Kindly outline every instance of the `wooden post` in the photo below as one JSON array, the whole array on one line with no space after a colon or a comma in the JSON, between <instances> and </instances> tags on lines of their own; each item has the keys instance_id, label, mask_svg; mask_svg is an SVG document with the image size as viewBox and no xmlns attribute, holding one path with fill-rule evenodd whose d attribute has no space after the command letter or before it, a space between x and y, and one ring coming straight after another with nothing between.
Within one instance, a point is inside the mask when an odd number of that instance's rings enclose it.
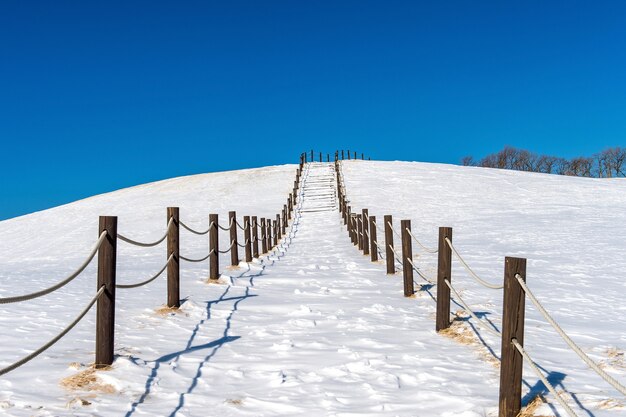
<instances>
[{"instance_id":1,"label":"wooden post","mask_svg":"<svg viewBox=\"0 0 626 417\"><path fill-rule=\"evenodd\" d=\"M258 228L258 221L257 216L252 216L252 241L253 257L258 258L259 256L259 249Z\"/></svg>"},{"instance_id":2,"label":"wooden post","mask_svg":"<svg viewBox=\"0 0 626 417\"><path fill-rule=\"evenodd\" d=\"M361 160L364 160L364 155L362 152L361 156Z\"/></svg>"},{"instance_id":3,"label":"wooden post","mask_svg":"<svg viewBox=\"0 0 626 417\"><path fill-rule=\"evenodd\" d=\"M245 262L252 262L252 250L251 233L250 216L243 216L244 227L244 231L245 251Z\"/></svg>"},{"instance_id":4,"label":"wooden post","mask_svg":"<svg viewBox=\"0 0 626 417\"><path fill-rule=\"evenodd\" d=\"M391 227L393 219L391 215L385 215L384 218L385 242L385 249L386 258L387 274L395 274L395 257L392 248L394 247L393 236L393 232Z\"/></svg>"},{"instance_id":5,"label":"wooden post","mask_svg":"<svg viewBox=\"0 0 626 417\"><path fill-rule=\"evenodd\" d=\"M344 150L341 150L341 159L343 162L344 158Z\"/></svg>"},{"instance_id":6,"label":"wooden post","mask_svg":"<svg viewBox=\"0 0 626 417\"><path fill-rule=\"evenodd\" d=\"M277 214L276 217L276 229L275 233L277 237L277 241L280 241L282 238L282 231L281 218L279 214Z\"/></svg>"},{"instance_id":7,"label":"wooden post","mask_svg":"<svg viewBox=\"0 0 626 417\"><path fill-rule=\"evenodd\" d=\"M414 284L413 265L411 264L412 260L412 242L410 234L411 226L411 220L401 220L402 251L404 287L404 292L405 298L414 295Z\"/></svg>"},{"instance_id":8,"label":"wooden post","mask_svg":"<svg viewBox=\"0 0 626 417\"><path fill-rule=\"evenodd\" d=\"M265 218L261 218L260 221L261 237L262 249L262 253L267 253L268 249L267 245L266 228L266 222Z\"/></svg>"},{"instance_id":9,"label":"wooden post","mask_svg":"<svg viewBox=\"0 0 626 417\"><path fill-rule=\"evenodd\" d=\"M363 254L367 256L370 252L369 247L370 249L369 222L368 209L362 209L362 217L363 227L362 225L363 230L362 243Z\"/></svg>"},{"instance_id":10,"label":"wooden post","mask_svg":"<svg viewBox=\"0 0 626 417\"><path fill-rule=\"evenodd\" d=\"M287 205L284 205L282 214L283 212L282 221L283 219L282 226L282 234L284 235L286 234L286 230L288 226L288 220Z\"/></svg>"},{"instance_id":11,"label":"wooden post","mask_svg":"<svg viewBox=\"0 0 626 417\"><path fill-rule=\"evenodd\" d=\"M99 231L98 238L104 231L108 232L106 237L98 250L97 285L98 292L104 285L105 289L97 302L96 323L96 341L95 368L103 368L112 365L114 353L115 297L116 273L117 220L117 217L111 216L99 216Z\"/></svg>"},{"instance_id":12,"label":"wooden post","mask_svg":"<svg viewBox=\"0 0 626 417\"><path fill-rule=\"evenodd\" d=\"M349 149L347 152L347 159L349 160L351 159L350 154L351 156L351 152Z\"/></svg>"},{"instance_id":13,"label":"wooden post","mask_svg":"<svg viewBox=\"0 0 626 417\"><path fill-rule=\"evenodd\" d=\"M378 252L376 244L377 240L377 235L376 226L375 222L376 220L375 216L369 215L369 234L370 256L371 262L378 262Z\"/></svg>"},{"instance_id":14,"label":"wooden post","mask_svg":"<svg viewBox=\"0 0 626 417\"><path fill-rule=\"evenodd\" d=\"M439 227L438 257L437 290L436 327L436 331L444 330L450 326L450 288L445 284L445 278L451 283L451 273L452 255L450 246L446 243L446 238L452 241L452 228L448 227Z\"/></svg>"},{"instance_id":15,"label":"wooden post","mask_svg":"<svg viewBox=\"0 0 626 417\"><path fill-rule=\"evenodd\" d=\"M358 159L356 150L354 153L354 159L357 160Z\"/></svg>"},{"instance_id":16,"label":"wooden post","mask_svg":"<svg viewBox=\"0 0 626 417\"><path fill-rule=\"evenodd\" d=\"M288 199L288 209L289 219L293 218L292 217L293 207L292 195L290 192Z\"/></svg>"},{"instance_id":17,"label":"wooden post","mask_svg":"<svg viewBox=\"0 0 626 417\"><path fill-rule=\"evenodd\" d=\"M229 211L230 233L230 243L231 265L236 267L239 263L238 248L238 238L236 216L236 211Z\"/></svg>"},{"instance_id":18,"label":"wooden post","mask_svg":"<svg viewBox=\"0 0 626 417\"><path fill-rule=\"evenodd\" d=\"M278 228L278 220L274 220L272 221L273 237L273 243L272 247L276 247L278 244L278 234L279 236Z\"/></svg>"},{"instance_id":19,"label":"wooden post","mask_svg":"<svg viewBox=\"0 0 626 417\"><path fill-rule=\"evenodd\" d=\"M515 276L519 274L526 283L526 259L522 258L506 257L504 271L504 286L501 355L500 387L499 404L499 417L516 417L521 409L521 393L523 357L511 342L514 338L523 347L524 338L525 294Z\"/></svg>"},{"instance_id":20,"label":"wooden post","mask_svg":"<svg viewBox=\"0 0 626 417\"><path fill-rule=\"evenodd\" d=\"M217 280L219 277L219 243L218 234L219 230L218 219L218 214L210 214L209 217L209 253L210 251L209 260L209 280Z\"/></svg>"},{"instance_id":21,"label":"wooden post","mask_svg":"<svg viewBox=\"0 0 626 417\"><path fill-rule=\"evenodd\" d=\"M319 152L319 160L321 164L323 161L322 152Z\"/></svg>"},{"instance_id":22,"label":"wooden post","mask_svg":"<svg viewBox=\"0 0 626 417\"><path fill-rule=\"evenodd\" d=\"M360 251L363 247L363 218L362 214L357 214L355 219L357 224L356 229L356 241L355 243Z\"/></svg>"},{"instance_id":23,"label":"wooden post","mask_svg":"<svg viewBox=\"0 0 626 417\"><path fill-rule=\"evenodd\" d=\"M272 241L272 232L271 234L272 228L272 223L271 219L267 218L266 219L266 235L268 251L269 251L273 248Z\"/></svg>"},{"instance_id":24,"label":"wooden post","mask_svg":"<svg viewBox=\"0 0 626 417\"><path fill-rule=\"evenodd\" d=\"M330 155L331 154L327 153L327 163L330 162Z\"/></svg>"},{"instance_id":25,"label":"wooden post","mask_svg":"<svg viewBox=\"0 0 626 417\"><path fill-rule=\"evenodd\" d=\"M315 151L311 150L311 162L314 162L314 152Z\"/></svg>"},{"instance_id":26,"label":"wooden post","mask_svg":"<svg viewBox=\"0 0 626 417\"><path fill-rule=\"evenodd\" d=\"M351 229L352 226L351 221L351 214L352 216L351 210L351 206L348 205L347 208L347 215L345 223L346 226L351 238L352 238Z\"/></svg>"},{"instance_id":27,"label":"wooden post","mask_svg":"<svg viewBox=\"0 0 626 417\"><path fill-rule=\"evenodd\" d=\"M167 207L167 225L172 218L172 224L168 230L167 239L167 260L171 255L172 258L167 265L167 306L171 308L178 308L180 305L180 295L179 242L179 207Z\"/></svg>"}]
</instances>

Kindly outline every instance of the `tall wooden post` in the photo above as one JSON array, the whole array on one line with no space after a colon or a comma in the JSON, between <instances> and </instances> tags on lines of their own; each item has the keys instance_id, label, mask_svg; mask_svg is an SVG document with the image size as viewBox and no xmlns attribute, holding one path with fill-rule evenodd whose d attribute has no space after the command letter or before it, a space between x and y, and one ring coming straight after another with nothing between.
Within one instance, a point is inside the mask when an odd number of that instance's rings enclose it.
<instances>
[{"instance_id":1,"label":"tall wooden post","mask_svg":"<svg viewBox=\"0 0 626 417\"><path fill-rule=\"evenodd\" d=\"M370 256L371 262L378 262L378 252L376 244L377 240L376 220L375 216L369 215L369 232L370 252Z\"/></svg>"},{"instance_id":2,"label":"tall wooden post","mask_svg":"<svg viewBox=\"0 0 626 417\"><path fill-rule=\"evenodd\" d=\"M290 192L289 196L288 201L287 207L288 205L288 211L289 219L293 218L292 217L293 207L292 195Z\"/></svg>"},{"instance_id":3,"label":"tall wooden post","mask_svg":"<svg viewBox=\"0 0 626 417\"><path fill-rule=\"evenodd\" d=\"M282 231L281 218L279 214L277 214L276 217L276 229L275 233L277 237L276 240L276 241L280 241L282 238Z\"/></svg>"},{"instance_id":4,"label":"tall wooden post","mask_svg":"<svg viewBox=\"0 0 626 417\"><path fill-rule=\"evenodd\" d=\"M391 227L393 219L391 215L385 215L384 218L385 242L385 247L387 274L395 274L395 257L392 248L394 248L393 236L393 232Z\"/></svg>"},{"instance_id":5,"label":"tall wooden post","mask_svg":"<svg viewBox=\"0 0 626 417\"><path fill-rule=\"evenodd\" d=\"M351 206L348 205L347 208L347 219L346 224L347 230L349 233L349 234L352 241L352 226L351 217L352 215L351 210Z\"/></svg>"},{"instance_id":6,"label":"tall wooden post","mask_svg":"<svg viewBox=\"0 0 626 417\"><path fill-rule=\"evenodd\" d=\"M218 215L216 214L209 214L209 254L209 280L217 280L219 277L219 243L218 234L219 230Z\"/></svg>"},{"instance_id":7,"label":"tall wooden post","mask_svg":"<svg viewBox=\"0 0 626 417\"><path fill-rule=\"evenodd\" d=\"M362 152L361 156L361 160L364 160L364 155Z\"/></svg>"},{"instance_id":8,"label":"tall wooden post","mask_svg":"<svg viewBox=\"0 0 626 417\"><path fill-rule=\"evenodd\" d=\"M330 161L330 155L331 154L327 153L327 163L331 162Z\"/></svg>"},{"instance_id":9,"label":"tall wooden post","mask_svg":"<svg viewBox=\"0 0 626 417\"><path fill-rule=\"evenodd\" d=\"M266 233L267 245L268 251L271 251L273 247L272 242L272 223L271 219L267 218L266 219Z\"/></svg>"},{"instance_id":10,"label":"tall wooden post","mask_svg":"<svg viewBox=\"0 0 626 417\"><path fill-rule=\"evenodd\" d=\"M245 262L252 262L252 252L251 231L250 216L243 216L244 227L244 231L245 251Z\"/></svg>"},{"instance_id":11,"label":"tall wooden post","mask_svg":"<svg viewBox=\"0 0 626 417\"><path fill-rule=\"evenodd\" d=\"M262 253L267 253L268 251L267 242L266 231L267 233L266 224L266 219L261 217L260 221L261 237L262 249Z\"/></svg>"},{"instance_id":12,"label":"tall wooden post","mask_svg":"<svg viewBox=\"0 0 626 417\"><path fill-rule=\"evenodd\" d=\"M272 221L273 237L273 243L272 247L276 247L278 244L278 234L279 236L278 228L278 220L274 220Z\"/></svg>"},{"instance_id":13,"label":"tall wooden post","mask_svg":"<svg viewBox=\"0 0 626 417\"><path fill-rule=\"evenodd\" d=\"M357 160L358 159L356 150L354 153L354 159Z\"/></svg>"},{"instance_id":14,"label":"tall wooden post","mask_svg":"<svg viewBox=\"0 0 626 417\"><path fill-rule=\"evenodd\" d=\"M258 227L258 221L257 216L252 216L252 241L253 257L258 258L259 256L259 248Z\"/></svg>"},{"instance_id":15,"label":"tall wooden post","mask_svg":"<svg viewBox=\"0 0 626 417\"><path fill-rule=\"evenodd\" d=\"M343 162L344 158L344 150L341 150L341 159Z\"/></svg>"},{"instance_id":16,"label":"tall wooden post","mask_svg":"<svg viewBox=\"0 0 626 417\"><path fill-rule=\"evenodd\" d=\"M526 259L522 258L506 257L504 271L504 289L503 306L500 379L499 412L499 417L517 417L521 409L521 394L523 357L511 342L514 338L523 347L524 339L525 294L515 276L519 274L526 283Z\"/></svg>"},{"instance_id":17,"label":"tall wooden post","mask_svg":"<svg viewBox=\"0 0 626 417\"><path fill-rule=\"evenodd\" d=\"M167 306L171 308L178 308L180 305L180 296L179 241L179 207L167 207L167 225L172 218L172 223L167 234L167 260L172 255L172 259L167 263Z\"/></svg>"},{"instance_id":18,"label":"tall wooden post","mask_svg":"<svg viewBox=\"0 0 626 417\"><path fill-rule=\"evenodd\" d=\"M230 233L230 243L231 265L236 267L239 263L238 248L238 235L237 230L236 211L229 211Z\"/></svg>"},{"instance_id":19,"label":"tall wooden post","mask_svg":"<svg viewBox=\"0 0 626 417\"><path fill-rule=\"evenodd\" d=\"M369 255L370 251L369 223L368 209L362 209L362 219L363 227L362 225L363 230L362 243L363 255Z\"/></svg>"},{"instance_id":20,"label":"tall wooden post","mask_svg":"<svg viewBox=\"0 0 626 417\"><path fill-rule=\"evenodd\" d=\"M116 272L117 221L117 217L111 216L100 216L99 221L99 237L104 231L108 232L106 237L98 250L97 285L98 292L104 285L104 292L97 301L96 324L96 341L95 368L103 368L112 364L114 355L115 298Z\"/></svg>"},{"instance_id":21,"label":"tall wooden post","mask_svg":"<svg viewBox=\"0 0 626 417\"><path fill-rule=\"evenodd\" d=\"M322 153L323 152L319 152L319 160L321 164L323 162Z\"/></svg>"},{"instance_id":22,"label":"tall wooden post","mask_svg":"<svg viewBox=\"0 0 626 417\"><path fill-rule=\"evenodd\" d=\"M286 234L286 230L288 226L288 222L287 205L284 205L282 212L282 234L284 235Z\"/></svg>"},{"instance_id":23,"label":"tall wooden post","mask_svg":"<svg viewBox=\"0 0 626 417\"><path fill-rule=\"evenodd\" d=\"M413 278L414 280L412 260L412 243L410 234L411 226L411 220L401 220L402 251L404 287L404 293L405 297L412 296L414 293L414 285Z\"/></svg>"},{"instance_id":24,"label":"tall wooden post","mask_svg":"<svg viewBox=\"0 0 626 417\"><path fill-rule=\"evenodd\" d=\"M357 214L356 219L357 225L356 244L358 249L361 250L363 249L363 218L362 214Z\"/></svg>"},{"instance_id":25,"label":"tall wooden post","mask_svg":"<svg viewBox=\"0 0 626 417\"><path fill-rule=\"evenodd\" d=\"M347 159L350 160L351 158L351 152L349 149L347 152Z\"/></svg>"},{"instance_id":26,"label":"tall wooden post","mask_svg":"<svg viewBox=\"0 0 626 417\"><path fill-rule=\"evenodd\" d=\"M446 278L451 284L451 272L452 256L451 249L446 240L446 238L452 241L452 228L448 227L439 227L438 257L437 290L436 327L436 331L444 330L450 326L450 289L445 282Z\"/></svg>"}]
</instances>

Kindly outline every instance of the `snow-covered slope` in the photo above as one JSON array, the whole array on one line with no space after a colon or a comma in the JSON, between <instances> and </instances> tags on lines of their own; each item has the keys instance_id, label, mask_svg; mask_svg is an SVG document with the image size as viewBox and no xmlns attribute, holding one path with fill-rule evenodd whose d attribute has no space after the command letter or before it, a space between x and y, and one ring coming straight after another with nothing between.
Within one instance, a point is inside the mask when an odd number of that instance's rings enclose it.
<instances>
[{"instance_id":1,"label":"snow-covered slope","mask_svg":"<svg viewBox=\"0 0 626 417\"><path fill-rule=\"evenodd\" d=\"M314 190L326 181L330 166L317 164L307 173L303 207L288 237L271 255L234 269L222 268L230 285L206 285L207 264L181 263L181 296L186 298L178 314L155 312L165 301L165 279L137 289L117 291L116 360L111 370L100 372L90 389L69 389L59 386L62 378L74 376L93 361L94 311L65 338L38 359L0 378L0 406L6 415L198 416L321 415L481 416L495 415L498 397L499 338L479 331L480 339L456 340L434 332L434 303L426 291L418 291L416 298L403 298L401 276L387 277L383 263L372 264L351 245L337 211L315 199L332 199L332 192ZM614 377L625 382L626 324L622 299L626 285L621 273L625 269L626 181L584 179L420 163L345 161L342 168L352 207L369 209L371 215L394 214L394 221L411 218L414 234L429 246L435 246L438 226L454 226L454 244L475 270L490 282L501 282L504 255L528 257L528 284L573 338ZM280 211L293 184L295 165L179 178L122 190L0 223L0 298L44 288L74 269L83 260L97 236L97 215L119 215L119 231L137 240L151 241L163 234L167 205L180 206L183 221L199 229L206 228L208 212L218 212L225 224L227 211L269 217ZM40 346L72 320L96 290L93 264L77 280L51 295L29 302L0 306L0 368ZM525 345L558 388L574 394L567 398L579 415L616 416L624 414L623 398L586 368L528 303ZM135 282L156 272L165 261L164 247L137 248L118 243L118 282ZM499 328L502 292L480 288L455 262L452 281L468 303ZM197 258L206 253L207 239L181 231L181 254ZM535 376L525 370L525 401L545 391ZM437 259L414 248L416 264L433 277ZM549 404L536 412L549 415L554 411Z\"/></svg>"}]
</instances>

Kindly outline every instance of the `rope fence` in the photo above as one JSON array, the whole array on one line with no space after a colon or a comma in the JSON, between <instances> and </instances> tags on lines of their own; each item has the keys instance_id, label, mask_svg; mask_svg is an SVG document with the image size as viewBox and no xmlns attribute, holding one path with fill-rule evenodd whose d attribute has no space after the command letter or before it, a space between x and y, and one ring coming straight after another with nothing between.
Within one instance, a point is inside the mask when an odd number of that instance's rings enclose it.
<instances>
[{"instance_id":1,"label":"rope fence","mask_svg":"<svg viewBox=\"0 0 626 417\"><path fill-rule=\"evenodd\" d=\"M262 219L268 225L259 238L258 231L259 225L257 217L245 216L243 222L237 221L236 212L230 212L229 227L224 227L219 224L217 214L211 214L207 230L197 230L180 220L178 207L167 207L167 225L165 233L158 240L151 242L144 242L133 239L117 231L117 216L100 216L98 238L87 257L78 268L66 278L46 289L23 295L0 298L0 304L24 302L53 293L71 282L82 273L98 254L97 280L99 289L90 302L72 322L57 335L41 347L25 357L10 365L0 369L1 376L27 363L55 344L83 319L89 310L97 303L96 322L96 345L95 360L96 368L102 368L112 364L114 357L114 339L115 289L132 289L148 285L166 273L167 277L167 307L178 308L180 304L180 260L195 263L208 261L209 281L219 279L219 255L230 252L233 265L239 265L238 248L245 248L245 262L252 262L255 257L264 265L263 256L268 257L278 249L284 251L294 234L294 226L299 220L304 198L301 191L301 177L307 178L309 168L301 164L296 171L293 191L288 197L281 211L272 219ZM117 243L118 239L131 245L148 248L157 246L165 241L167 245L167 258L160 270L146 280L128 284L116 283ZM209 248L207 256L197 259L187 257L180 255L179 237L180 227L198 236L209 235ZM218 250L218 230L229 231L231 235L230 244L226 250ZM252 247L256 245L265 238L264 251L260 254L256 248L253 258ZM238 242L237 229L242 230L245 235L242 245ZM287 232L290 221L291 225Z\"/></svg>"},{"instance_id":2,"label":"rope fence","mask_svg":"<svg viewBox=\"0 0 626 417\"><path fill-rule=\"evenodd\" d=\"M477 324L473 331L483 330L501 341L501 351L500 417L517 417L522 408L521 401L522 365L525 361L569 416L577 416L560 393L556 391L522 345L524 329L524 298L528 297L539 313L556 331L574 353L602 379L622 395L626 395L626 387L605 371L586 354L565 332L551 316L528 287L525 281L526 259L506 257L503 284L495 284L480 277L470 266L452 242L452 227L439 227L438 248L431 248L423 244L410 229L410 220L402 220L400 232L394 227L392 215L384 216L384 244L378 241L376 235L379 226L367 209L353 210L347 197L341 164L338 160L335 164L340 214L352 243L365 253L365 248L369 246L376 255L371 258L374 263L380 255L387 263L387 274L394 275L397 269L402 272L404 284L404 296L411 296L418 284L413 279L413 272L437 289L437 297L430 296L436 302L436 313L435 326L437 331L446 330L452 323L450 305L452 298L469 316L471 323ZM502 317L502 329L498 329L489 321L483 320L466 302L452 283L452 265L453 257L479 285L490 289L503 290L504 294ZM437 256L437 280L432 279L421 271L412 256L412 241L426 252ZM401 253L394 243L394 238L401 239ZM367 221L369 229L364 227Z\"/></svg>"}]
</instances>

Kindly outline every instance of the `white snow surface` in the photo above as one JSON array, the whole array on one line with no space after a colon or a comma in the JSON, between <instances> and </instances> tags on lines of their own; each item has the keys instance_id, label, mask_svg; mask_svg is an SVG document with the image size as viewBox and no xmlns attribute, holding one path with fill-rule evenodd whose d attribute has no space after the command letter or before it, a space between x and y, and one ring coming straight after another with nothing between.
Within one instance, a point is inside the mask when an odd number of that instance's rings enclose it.
<instances>
[{"instance_id":1,"label":"white snow surface","mask_svg":"<svg viewBox=\"0 0 626 417\"><path fill-rule=\"evenodd\" d=\"M384 262L372 263L351 244L336 207L332 164L312 164L307 168L299 211L278 248L260 259L228 269L229 254L221 255L222 284L207 284L207 262L194 264L181 261L181 310L176 313L157 313L166 300L165 275L141 289L117 289L115 359L111 369L95 372L102 390L67 389L59 381L87 369L94 359L95 307L66 337L30 363L0 377L0 414L12 416L366 416L449 416L472 417L497 415L500 339L464 320L458 326L477 336L471 344L434 332L435 288L416 286L416 298L403 298L401 273L386 275ZM597 362L622 384L626 382L626 308L624 304L626 259L626 180L586 179L426 163L343 161L343 173L352 209L366 208L382 222L383 214L393 214L396 229L401 219L411 219L413 234L427 246L436 247L438 226L454 227L453 244L481 277L493 283L502 283L504 255L528 258L527 284L569 335ZM227 224L227 211L273 218L282 208L293 185L296 165L290 165L177 178L117 191L0 223L0 298L41 290L68 275L84 260L97 238L98 215L118 215L118 232L137 240L154 241L165 232L167 206L179 206L181 221L199 230L207 229L209 213L219 213L221 225ZM618 416L626 414L624 397L599 378L572 352L527 299L524 346L579 416ZM95 261L76 280L48 296L17 304L0 305L0 369L40 347L72 320L96 292ZM132 283L151 277L166 261L165 243L153 248L138 248L118 241L117 283ZM500 329L502 291L480 287L454 260L452 283L479 316ZM536 409L536 415L566 415L528 367L524 368L523 404L542 393L549 402ZM181 228L181 255L198 259L207 254L207 237L194 235ZM427 275L435 278L437 259L413 244L414 262ZM228 246L227 232L220 232L220 248Z\"/></svg>"}]
</instances>

